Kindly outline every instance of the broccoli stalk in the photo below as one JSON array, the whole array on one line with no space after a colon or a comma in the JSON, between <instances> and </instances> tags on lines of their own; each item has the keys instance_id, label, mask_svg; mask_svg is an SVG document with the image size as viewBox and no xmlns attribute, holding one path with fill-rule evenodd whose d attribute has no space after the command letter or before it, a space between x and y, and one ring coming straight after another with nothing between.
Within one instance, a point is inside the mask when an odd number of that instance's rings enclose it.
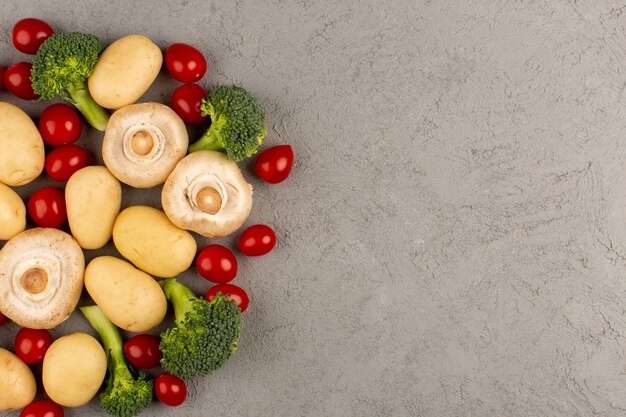
<instances>
[{"instance_id":1,"label":"broccoli stalk","mask_svg":"<svg viewBox=\"0 0 626 417\"><path fill-rule=\"evenodd\" d=\"M173 305L175 317L174 327L168 329L161 334L161 340L160 349L163 354L162 365L170 373L182 379L187 379L206 374L222 366L226 361L237 349L237 340L240 334L240 324L241 312L235 301L228 301L228 298L220 293L209 302L202 298L196 296L189 288L178 282L175 278L159 281L166 297Z\"/></svg>"},{"instance_id":2,"label":"broccoli stalk","mask_svg":"<svg viewBox=\"0 0 626 417\"><path fill-rule=\"evenodd\" d=\"M58 96L75 105L93 127L101 131L105 130L109 117L109 113L94 101L87 88L87 79L91 74L100 54L104 49L104 45L98 38L93 35L81 33L70 33L66 34L55 34L46 39L39 48L33 60L31 75L33 90L44 99L49 99Z\"/></svg>"},{"instance_id":3,"label":"broccoli stalk","mask_svg":"<svg viewBox=\"0 0 626 417\"><path fill-rule=\"evenodd\" d=\"M100 396L100 406L108 413L116 417L133 417L137 415L152 402L153 381L146 379L144 374L136 372L126 360L123 349L123 343L118 329L104 314L98 306L94 305L80 308L81 311L95 330L99 333L107 356L109 376L106 389Z\"/></svg>"}]
</instances>

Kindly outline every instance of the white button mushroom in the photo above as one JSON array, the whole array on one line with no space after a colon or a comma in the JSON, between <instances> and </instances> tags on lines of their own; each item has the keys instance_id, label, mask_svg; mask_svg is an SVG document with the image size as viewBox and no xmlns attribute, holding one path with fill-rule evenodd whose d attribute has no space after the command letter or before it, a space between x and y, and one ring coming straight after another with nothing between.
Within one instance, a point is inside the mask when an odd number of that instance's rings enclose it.
<instances>
[{"instance_id":1,"label":"white button mushroom","mask_svg":"<svg viewBox=\"0 0 626 417\"><path fill-rule=\"evenodd\" d=\"M251 210L252 202L252 187L244 178L236 162L228 160L224 154L214 151L199 151L190 154L180 161L165 182L162 192L162 204L164 211L172 223L179 227L193 231L207 237L213 238L226 236L237 230L246 220Z\"/></svg>"},{"instance_id":2,"label":"white button mushroom","mask_svg":"<svg viewBox=\"0 0 626 417\"><path fill-rule=\"evenodd\" d=\"M24 327L39 329L53 328L68 318L77 304L83 287L84 257L81 248L70 235L60 230L49 228L33 228L20 233L7 242L0 252L0 311L14 322Z\"/></svg>"},{"instance_id":3,"label":"white button mushroom","mask_svg":"<svg viewBox=\"0 0 626 417\"><path fill-rule=\"evenodd\" d=\"M114 176L122 182L137 188L149 188L163 183L174 168L179 160L185 156L188 146L188 134L184 123L180 117L169 107L159 103L142 103L123 107L112 114L107 126L102 149L104 163Z\"/></svg>"}]
</instances>

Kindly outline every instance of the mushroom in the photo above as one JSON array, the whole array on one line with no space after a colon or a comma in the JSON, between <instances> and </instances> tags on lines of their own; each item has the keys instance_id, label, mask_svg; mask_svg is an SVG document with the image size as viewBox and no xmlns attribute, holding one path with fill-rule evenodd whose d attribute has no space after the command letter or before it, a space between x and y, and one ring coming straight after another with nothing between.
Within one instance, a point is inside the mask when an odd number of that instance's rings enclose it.
<instances>
[{"instance_id":1,"label":"mushroom","mask_svg":"<svg viewBox=\"0 0 626 417\"><path fill-rule=\"evenodd\" d=\"M114 112L109 121L105 133L102 150L103 160L110 172L120 181L136 188L149 188L163 183L174 168L177 162L186 155L188 144L188 136L184 122L172 109L165 105L158 103L142 103L125 106Z\"/></svg>"},{"instance_id":2,"label":"mushroom","mask_svg":"<svg viewBox=\"0 0 626 417\"><path fill-rule=\"evenodd\" d=\"M20 233L7 242L0 252L0 311L10 319L21 326L36 329L47 329L55 327L69 317L79 300L83 286L84 258L81 248L70 235L57 229L47 228L33 228Z\"/></svg>"},{"instance_id":3,"label":"mushroom","mask_svg":"<svg viewBox=\"0 0 626 417\"><path fill-rule=\"evenodd\" d=\"M172 223L181 228L188 229L206 237L213 238L227 236L239 228L246 220L251 210L252 200L252 187L244 178L239 168L235 162L227 159L223 153L215 151L199 151L190 154L180 161L167 179L163 187L161 199L164 211Z\"/></svg>"}]
</instances>

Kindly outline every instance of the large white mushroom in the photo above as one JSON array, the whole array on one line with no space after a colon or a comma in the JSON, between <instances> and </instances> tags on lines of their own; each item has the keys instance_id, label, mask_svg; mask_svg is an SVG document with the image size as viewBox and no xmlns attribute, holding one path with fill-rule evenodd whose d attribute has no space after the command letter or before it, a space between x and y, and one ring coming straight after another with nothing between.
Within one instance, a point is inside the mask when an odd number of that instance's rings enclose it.
<instances>
[{"instance_id":1,"label":"large white mushroom","mask_svg":"<svg viewBox=\"0 0 626 417\"><path fill-rule=\"evenodd\" d=\"M0 311L10 319L21 326L30 328L43 329L53 328L68 318L78 302L83 286L84 264L84 256L80 247L70 235L57 229L47 228L33 228L20 233L7 242L0 252Z\"/></svg>"}]
</instances>

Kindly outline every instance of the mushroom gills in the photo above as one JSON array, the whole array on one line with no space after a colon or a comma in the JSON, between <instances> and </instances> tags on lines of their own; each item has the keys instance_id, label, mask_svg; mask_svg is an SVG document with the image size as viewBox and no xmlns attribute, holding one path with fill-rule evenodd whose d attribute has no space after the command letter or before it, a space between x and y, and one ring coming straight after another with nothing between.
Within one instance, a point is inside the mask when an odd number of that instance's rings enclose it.
<instances>
[{"instance_id":1,"label":"mushroom gills","mask_svg":"<svg viewBox=\"0 0 626 417\"><path fill-rule=\"evenodd\" d=\"M160 159L164 152L166 142L165 137L162 131L158 126L148 123L138 123L129 127L124 134L123 143L123 148L124 154L128 160L136 164L146 165L151 164Z\"/></svg>"},{"instance_id":2,"label":"mushroom gills","mask_svg":"<svg viewBox=\"0 0 626 417\"><path fill-rule=\"evenodd\" d=\"M187 199L194 210L202 212L207 215L216 215L229 203L229 194L226 188L230 188L231 192L236 192L235 188L226 184L216 175L212 173L202 173L188 181L189 184L186 190Z\"/></svg>"},{"instance_id":3,"label":"mushroom gills","mask_svg":"<svg viewBox=\"0 0 626 417\"><path fill-rule=\"evenodd\" d=\"M50 299L56 294L57 290L61 285L61 264L59 260L60 259L39 255L24 259L16 266L13 272L12 279L12 290L15 295L21 299L34 305L41 304L41 302Z\"/></svg>"}]
</instances>

